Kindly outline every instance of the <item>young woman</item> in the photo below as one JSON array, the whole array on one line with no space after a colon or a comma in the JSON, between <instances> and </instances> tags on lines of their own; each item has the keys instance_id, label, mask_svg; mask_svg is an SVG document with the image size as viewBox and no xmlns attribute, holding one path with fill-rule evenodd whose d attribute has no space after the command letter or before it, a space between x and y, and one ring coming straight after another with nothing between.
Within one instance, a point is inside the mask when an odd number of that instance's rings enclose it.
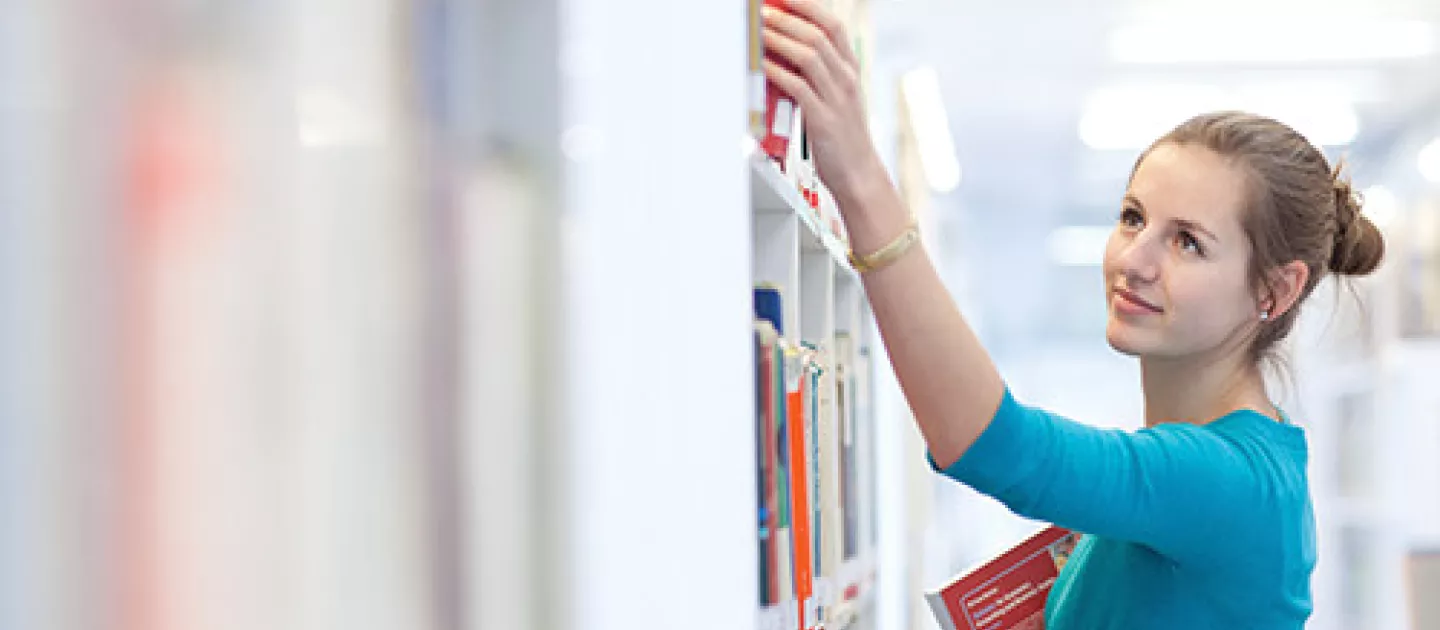
<instances>
[{"instance_id":1,"label":"young woman","mask_svg":"<svg viewBox=\"0 0 1440 630\"><path fill-rule=\"evenodd\" d=\"M1051 592L1045 616L1050 630L1089 628L1300 628L1311 611L1309 580L1316 560L1305 435L1270 401L1259 364L1292 327L1300 306L1324 274L1363 275L1377 267L1383 253L1382 235L1360 211L1349 184L1303 136L1273 120L1234 111L1197 116L1156 141L1135 163L1104 258L1103 271L1109 314L1106 334L1111 347L1141 361L1145 428L1131 432L1092 428L1016 401L955 306L914 234L915 227L870 142L856 80L857 64L839 22L813 0L791 0L784 10L765 10L766 75L803 107L820 174L839 204L886 348L937 471L999 499L1016 513L1086 533Z\"/></svg>"}]
</instances>

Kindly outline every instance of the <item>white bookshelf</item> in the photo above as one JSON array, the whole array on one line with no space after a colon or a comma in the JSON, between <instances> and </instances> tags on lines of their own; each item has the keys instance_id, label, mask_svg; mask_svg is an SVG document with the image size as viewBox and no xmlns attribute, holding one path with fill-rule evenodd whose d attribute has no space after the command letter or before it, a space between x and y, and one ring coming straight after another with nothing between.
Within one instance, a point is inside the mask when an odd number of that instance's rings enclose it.
<instances>
[{"instance_id":1,"label":"white bookshelf","mask_svg":"<svg viewBox=\"0 0 1440 630\"><path fill-rule=\"evenodd\" d=\"M836 334L850 335L857 359L862 352L875 356L868 308L859 276L848 263L846 245L825 226L801 195L794 182L766 157L753 150L749 156L752 229L752 279L756 284L767 283L779 287L783 303L782 323L787 339L836 351ZM877 562L870 519L863 516L857 520L859 551L834 571L824 569L816 575L815 600L826 611L821 628L839 630L851 627L862 616L874 600ZM758 630L790 630L798 627L798 608L794 599L759 608L755 623ZM873 403L856 408L856 460L861 463L860 475L876 473L873 444L869 444L867 426L874 422ZM858 476L858 504L874 506L874 498L867 495L871 485ZM856 374L856 381L871 379L871 374ZM830 426L840 428L839 419L829 417ZM830 483L825 471L821 472L822 484ZM851 359L856 369L868 364ZM835 383L831 379L829 396L834 396ZM832 203L827 195L821 203Z\"/></svg>"},{"instance_id":2,"label":"white bookshelf","mask_svg":"<svg viewBox=\"0 0 1440 630\"><path fill-rule=\"evenodd\" d=\"M777 218L794 217L805 229L797 235L800 250L827 255L837 264L839 274L855 278L855 273L848 264L847 249L840 239L829 230L822 227L812 214L792 181L771 161L759 153L752 151L749 157L751 172L751 202L757 221L762 217ZM823 202L827 204L831 202L827 199Z\"/></svg>"},{"instance_id":3,"label":"white bookshelf","mask_svg":"<svg viewBox=\"0 0 1440 630\"><path fill-rule=\"evenodd\" d=\"M826 579L817 581L817 588L822 605L834 607L829 619L821 626L826 630L848 630L862 619L874 601L875 569L877 565L873 551L845 562L835 580ZM756 630L794 630L798 624L798 609L794 600L788 600L780 603L762 607L757 616ZM859 595L848 604L834 605L834 598L843 594L845 585L858 585Z\"/></svg>"},{"instance_id":4,"label":"white bookshelf","mask_svg":"<svg viewBox=\"0 0 1440 630\"><path fill-rule=\"evenodd\" d=\"M522 585L478 583L481 605L510 598L517 613L484 613L479 628L488 619L522 618L537 627L754 629L784 622L785 605L759 610L751 286L768 281L783 287L783 326L791 340L834 346L836 331L850 331L856 350L870 346L870 365L881 365L881 353L872 345L859 279L847 265L844 246L807 212L802 196L774 165L742 152L736 141L746 136L745 15L736 5L700 5L644 0L621 11L599 0L542 3L534 11L516 0L488 0L493 15L555 24L548 46L558 46L558 58L513 56L558 90L558 111L542 116L528 103L502 99L494 114L543 119L545 139L523 162L554 176L539 186L551 236L527 244L545 253L558 282L536 284L545 301L535 305L534 339L552 340L533 365L531 387L549 406L531 420L516 412L506 418L532 447L517 465L532 474L520 496L477 483L499 497L491 505L525 508L503 531L526 526L527 545L499 558L524 571ZM821 600L858 584L859 598L835 609L828 630L863 626L880 559L863 545L820 592ZM657 72L636 73L632 62L670 49ZM526 51L524 32L500 27L494 39ZM529 78L497 63L492 72L517 81ZM860 541L871 541L870 520L862 519ZM492 453L508 447L500 442L485 445Z\"/></svg>"}]
</instances>

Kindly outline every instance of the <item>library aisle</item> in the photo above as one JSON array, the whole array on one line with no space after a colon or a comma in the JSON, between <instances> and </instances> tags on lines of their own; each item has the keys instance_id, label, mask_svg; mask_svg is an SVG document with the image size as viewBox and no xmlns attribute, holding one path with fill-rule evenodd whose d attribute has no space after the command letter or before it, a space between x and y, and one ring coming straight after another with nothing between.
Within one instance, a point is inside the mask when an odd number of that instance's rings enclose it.
<instances>
[{"instance_id":1,"label":"library aisle","mask_svg":"<svg viewBox=\"0 0 1440 630\"><path fill-rule=\"evenodd\" d=\"M883 344L834 199L818 177L803 110L763 79L759 11L782 0L305 0L300 2L11 0L0 6L0 592L0 630L671 630L939 630L925 595L1014 545L1041 526L934 472ZM1307 433L1318 542L1311 630L1440 630L1440 153L1440 4L1407 0L1186 0L1148 1L815 0L839 17L855 53L871 136L949 290L1018 397L1093 425L1137 429L1143 413L1138 365L1107 347L1100 261L1136 156L1164 130L1201 111L1239 107L1282 119L1346 164L1388 246L1381 271L1351 285L1322 283L1286 346L1271 392Z\"/></svg>"}]
</instances>

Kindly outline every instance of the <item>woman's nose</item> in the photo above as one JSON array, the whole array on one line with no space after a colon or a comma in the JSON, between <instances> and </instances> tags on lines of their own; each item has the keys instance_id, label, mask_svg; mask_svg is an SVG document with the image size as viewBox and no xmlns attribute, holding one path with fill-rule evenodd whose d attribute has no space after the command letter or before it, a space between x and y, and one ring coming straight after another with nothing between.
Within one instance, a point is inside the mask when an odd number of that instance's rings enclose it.
<instances>
[{"instance_id":1,"label":"woman's nose","mask_svg":"<svg viewBox=\"0 0 1440 630\"><path fill-rule=\"evenodd\" d=\"M1147 231L1142 231L1123 245L1116 259L1116 269L1130 281L1153 282L1158 278L1159 270L1159 264L1158 260L1161 244Z\"/></svg>"}]
</instances>

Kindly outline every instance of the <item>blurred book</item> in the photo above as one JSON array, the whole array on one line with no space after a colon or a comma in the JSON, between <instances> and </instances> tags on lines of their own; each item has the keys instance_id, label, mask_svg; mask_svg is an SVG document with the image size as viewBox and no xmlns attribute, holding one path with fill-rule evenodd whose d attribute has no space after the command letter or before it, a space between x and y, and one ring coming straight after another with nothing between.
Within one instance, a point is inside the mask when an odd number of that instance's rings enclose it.
<instances>
[{"instance_id":1,"label":"blurred book","mask_svg":"<svg viewBox=\"0 0 1440 630\"><path fill-rule=\"evenodd\" d=\"M859 552L859 516L856 447L857 430L856 405L853 399L856 394L854 365L855 351L853 339L849 333L841 331L835 334L835 361L839 456L838 486L842 529L840 555L845 560L853 559Z\"/></svg>"},{"instance_id":2,"label":"blurred book","mask_svg":"<svg viewBox=\"0 0 1440 630\"><path fill-rule=\"evenodd\" d=\"M1440 548L1415 550L1410 553L1408 574L1411 612L1411 630L1440 630L1440 599L1434 596L1440 593Z\"/></svg>"}]
</instances>

